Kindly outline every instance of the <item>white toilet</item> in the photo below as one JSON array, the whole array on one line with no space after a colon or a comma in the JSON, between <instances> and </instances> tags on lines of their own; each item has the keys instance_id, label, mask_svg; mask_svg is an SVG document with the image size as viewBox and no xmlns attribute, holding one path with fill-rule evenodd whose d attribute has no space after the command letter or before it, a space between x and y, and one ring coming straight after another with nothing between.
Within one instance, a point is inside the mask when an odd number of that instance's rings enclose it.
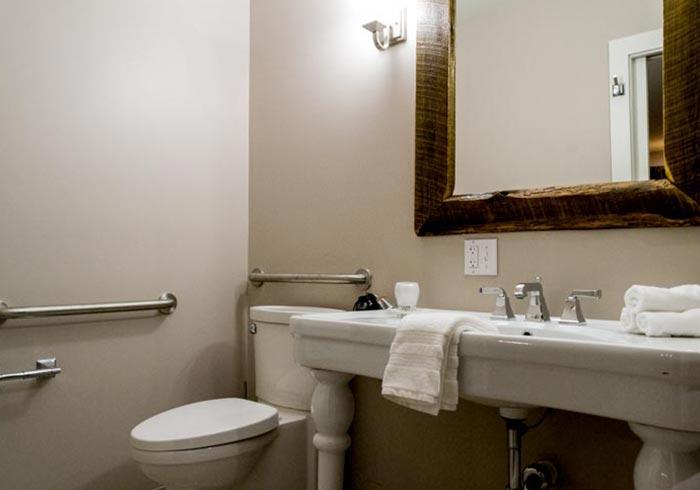
<instances>
[{"instance_id":1,"label":"white toilet","mask_svg":"<svg viewBox=\"0 0 700 490\"><path fill-rule=\"evenodd\" d=\"M250 319L257 327L254 339L256 392L260 402L231 398L204 401L183 406L155 415L136 426L131 433L132 456L146 475L170 490L314 490L316 479L316 454L312 443L313 425L309 415L311 397L315 384L308 370L294 364L292 338L288 329L291 316L311 313L336 312L341 310L311 307L260 306L250 308Z\"/></svg>"}]
</instances>

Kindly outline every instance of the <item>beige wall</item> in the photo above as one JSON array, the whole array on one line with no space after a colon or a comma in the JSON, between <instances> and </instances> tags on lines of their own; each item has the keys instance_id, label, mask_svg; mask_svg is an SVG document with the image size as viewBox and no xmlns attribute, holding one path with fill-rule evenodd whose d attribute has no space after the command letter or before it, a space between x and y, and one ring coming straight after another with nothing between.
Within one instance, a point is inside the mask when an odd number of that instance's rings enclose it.
<instances>
[{"instance_id":1,"label":"beige wall","mask_svg":"<svg viewBox=\"0 0 700 490\"><path fill-rule=\"evenodd\" d=\"M0 372L32 368L35 359L55 355L64 371L52 381L3 383L0 387L0 487L4 490L146 490L156 486L141 475L129 456L129 431L137 422L157 412L190 401L242 393L240 337L247 259L248 199L248 2L219 0L119 0L5 0L0 3L0 297L13 305L155 298L168 289L177 294L181 304L171 317L144 315L7 322L0 330Z\"/></svg>"},{"instance_id":2,"label":"beige wall","mask_svg":"<svg viewBox=\"0 0 700 490\"><path fill-rule=\"evenodd\" d=\"M611 181L608 41L661 28L663 0L531 0L523 1L457 0L456 54L457 58L456 163L455 193L473 193L558 185L571 185Z\"/></svg>"},{"instance_id":3,"label":"beige wall","mask_svg":"<svg viewBox=\"0 0 700 490\"><path fill-rule=\"evenodd\" d=\"M418 280L422 287L422 306L490 310L492 300L478 296L477 286L499 284L511 290L515 283L542 274L552 311L559 310L568 291L574 288L601 287L605 298L584 306L590 317L616 318L625 288L635 282L665 285L699 281L700 229L579 231L502 234L499 238L500 275L494 279L463 276L463 236L419 238L413 234L414 30L409 43L378 53L361 25L375 17L371 0L298 0L259 0L252 3L251 112L251 193L250 266L281 272L301 271L348 272L365 265L375 272L375 292L390 294L395 280ZM430 418L393 405L380 398L378 382L361 378L355 384L357 419L352 432L350 487L359 490L487 489L504 487L505 450L503 428L494 410L464 402L457 413ZM566 490L631 489L631 468L639 443L622 422L556 411L541 428L526 436L526 460L552 453L560 460L567 479ZM360 291L348 286L302 286L269 284L260 289L249 288L250 301L255 304L310 304L349 308ZM523 313L526 305L516 301L516 312Z\"/></svg>"}]
</instances>

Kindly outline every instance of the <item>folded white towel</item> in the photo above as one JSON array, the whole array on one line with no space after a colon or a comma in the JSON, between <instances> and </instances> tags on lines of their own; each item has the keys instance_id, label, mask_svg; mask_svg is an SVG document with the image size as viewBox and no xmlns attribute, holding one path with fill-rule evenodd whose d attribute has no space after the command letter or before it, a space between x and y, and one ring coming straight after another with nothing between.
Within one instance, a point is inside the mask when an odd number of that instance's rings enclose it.
<instances>
[{"instance_id":1,"label":"folded white towel","mask_svg":"<svg viewBox=\"0 0 700 490\"><path fill-rule=\"evenodd\" d=\"M623 330L628 333L643 333L639 328L637 324L637 317L638 313L636 309L629 307L624 307L621 312L620 321L623 327Z\"/></svg>"},{"instance_id":2,"label":"folded white towel","mask_svg":"<svg viewBox=\"0 0 700 490\"><path fill-rule=\"evenodd\" d=\"M440 409L449 410L456 410L458 398L458 386L457 379L459 359L458 350L461 334L465 329L477 331L496 331L494 327L488 322L468 314L432 313L419 313L405 316L401 321L390 349L390 357L384 373L382 385L382 395L396 403L428 414L437 415Z\"/></svg>"},{"instance_id":3,"label":"folded white towel","mask_svg":"<svg viewBox=\"0 0 700 490\"><path fill-rule=\"evenodd\" d=\"M671 288L662 288L658 287L634 285L627 290L624 296L625 306L633 308L638 312L647 311L671 311L679 312L695 308L700 308L700 285L684 285Z\"/></svg>"},{"instance_id":4,"label":"folded white towel","mask_svg":"<svg viewBox=\"0 0 700 490\"><path fill-rule=\"evenodd\" d=\"M679 336L700 337L700 307L682 312L641 312L636 315L636 324L643 333L651 337L660 337Z\"/></svg>"}]
</instances>

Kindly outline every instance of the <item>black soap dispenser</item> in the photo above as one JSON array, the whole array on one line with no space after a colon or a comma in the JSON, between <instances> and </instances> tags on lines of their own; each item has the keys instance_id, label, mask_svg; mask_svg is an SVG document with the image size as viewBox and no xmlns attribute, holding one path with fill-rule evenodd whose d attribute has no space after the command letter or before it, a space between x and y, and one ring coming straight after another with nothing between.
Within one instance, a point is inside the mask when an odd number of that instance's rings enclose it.
<instances>
[{"instance_id":1,"label":"black soap dispenser","mask_svg":"<svg viewBox=\"0 0 700 490\"><path fill-rule=\"evenodd\" d=\"M382 297L378 297L374 294L369 292L357 298L353 306L353 311L385 310L391 308L391 304L387 300Z\"/></svg>"}]
</instances>

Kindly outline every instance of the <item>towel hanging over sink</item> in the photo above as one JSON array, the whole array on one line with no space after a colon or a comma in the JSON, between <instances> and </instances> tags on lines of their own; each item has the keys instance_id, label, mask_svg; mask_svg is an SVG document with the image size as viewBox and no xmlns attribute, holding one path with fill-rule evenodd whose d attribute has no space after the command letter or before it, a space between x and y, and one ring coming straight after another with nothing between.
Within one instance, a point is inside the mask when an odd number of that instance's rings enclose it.
<instances>
[{"instance_id":1,"label":"towel hanging over sink","mask_svg":"<svg viewBox=\"0 0 700 490\"><path fill-rule=\"evenodd\" d=\"M382 387L382 395L393 402L412 409L436 416L440 410L456 410L458 399L458 384L457 379L459 359L458 351L461 334L464 330L496 332L495 327L488 322L472 315L451 313L415 313L403 318L398 328L390 349L390 358L384 372Z\"/></svg>"}]
</instances>

